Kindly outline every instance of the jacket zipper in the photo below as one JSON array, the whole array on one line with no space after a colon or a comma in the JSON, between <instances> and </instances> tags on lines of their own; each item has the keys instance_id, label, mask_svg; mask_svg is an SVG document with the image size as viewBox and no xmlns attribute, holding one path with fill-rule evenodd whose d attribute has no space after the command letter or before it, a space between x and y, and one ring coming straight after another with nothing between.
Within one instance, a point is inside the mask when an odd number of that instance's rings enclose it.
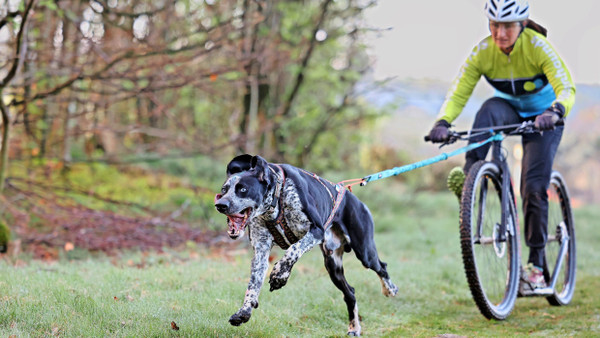
<instances>
[{"instance_id":1,"label":"jacket zipper","mask_svg":"<svg viewBox=\"0 0 600 338\"><path fill-rule=\"evenodd\" d=\"M511 86L513 91L513 95L516 96L516 90L514 80L513 68L511 62L510 55L507 55L509 67L510 67L511 81Z\"/></svg>"}]
</instances>

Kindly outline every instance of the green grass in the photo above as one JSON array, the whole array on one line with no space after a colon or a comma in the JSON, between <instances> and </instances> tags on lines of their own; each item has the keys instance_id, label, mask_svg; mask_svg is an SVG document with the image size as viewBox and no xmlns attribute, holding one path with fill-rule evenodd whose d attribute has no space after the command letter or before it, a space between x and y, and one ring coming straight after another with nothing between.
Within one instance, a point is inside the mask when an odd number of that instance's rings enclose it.
<instances>
[{"instance_id":1,"label":"green grass","mask_svg":"<svg viewBox=\"0 0 600 338\"><path fill-rule=\"evenodd\" d=\"M249 322L239 327L229 326L228 319L241 305L248 279L251 254L247 242L238 247L225 246L212 251L201 248L150 254L130 253L117 257L92 257L71 261L66 253L55 263L9 259L0 260L0 337L55 336L73 337L86 336L168 337L189 336L251 337L344 336L347 328L347 313L341 294L330 281L322 263L321 252L316 249L306 254L295 267L288 283L281 291L269 292L267 284L260 297L260 303ZM481 316L471 298L462 267L459 245L457 203L451 194L409 193L380 183L355 191L371 208L376 220L376 240L381 259L387 262L390 275L400 289L396 298L386 298L381 293L379 281L375 273L362 267L351 253L345 256L345 270L348 281L355 288L365 336L409 336L434 337L443 334L471 336L600 336L600 282L599 251L595 249L600 241L600 228L596 225L600 212L590 207L576 210L578 256L577 287L572 303L564 307L551 307L544 298L518 299L513 314L505 321L488 321ZM172 320L180 327L179 332L171 329ZM283 251L274 249L278 259Z\"/></svg>"}]
</instances>

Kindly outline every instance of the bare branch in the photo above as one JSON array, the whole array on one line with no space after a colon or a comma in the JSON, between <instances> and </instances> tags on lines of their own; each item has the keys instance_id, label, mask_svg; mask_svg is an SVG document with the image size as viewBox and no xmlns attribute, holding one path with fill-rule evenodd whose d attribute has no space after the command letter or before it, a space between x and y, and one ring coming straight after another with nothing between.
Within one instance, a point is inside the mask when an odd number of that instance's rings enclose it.
<instances>
[{"instance_id":1,"label":"bare branch","mask_svg":"<svg viewBox=\"0 0 600 338\"><path fill-rule=\"evenodd\" d=\"M307 50L301 63L301 67L298 73L292 90L286 101L285 101L277 115L283 116L287 116L302 84L304 80L304 74L308 66L309 61L313 53L315 47L318 42L316 38L317 33L321 28L325 19L328 9L328 7L332 0L325 0L321 7L321 14L318 21L313 30L308 50Z\"/></svg>"},{"instance_id":2,"label":"bare branch","mask_svg":"<svg viewBox=\"0 0 600 338\"><path fill-rule=\"evenodd\" d=\"M32 8L36 0L32 0L28 2L24 11L22 14L22 20L20 28L18 32L17 31L16 44L15 42L16 47L15 54L14 52L15 57L11 66L4 79L0 80L0 90L4 88L11 81L15 75L19 64L20 53L22 46L21 42L26 29L26 24Z\"/></svg>"}]
</instances>

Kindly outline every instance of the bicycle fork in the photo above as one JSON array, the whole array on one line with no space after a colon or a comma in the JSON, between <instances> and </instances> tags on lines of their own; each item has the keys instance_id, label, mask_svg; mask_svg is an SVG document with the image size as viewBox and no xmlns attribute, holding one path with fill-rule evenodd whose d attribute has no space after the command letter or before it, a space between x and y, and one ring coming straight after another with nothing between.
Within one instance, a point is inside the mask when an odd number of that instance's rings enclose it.
<instances>
[{"instance_id":1,"label":"bicycle fork","mask_svg":"<svg viewBox=\"0 0 600 338\"><path fill-rule=\"evenodd\" d=\"M507 231L507 224L510 214L510 203L514 203L514 201L510 201L511 177L506 158L502 153L501 142L496 141L493 142L492 159L497 162L501 170L502 185L501 188L501 219L498 231L498 242L506 243L507 237L506 233Z\"/></svg>"}]
</instances>

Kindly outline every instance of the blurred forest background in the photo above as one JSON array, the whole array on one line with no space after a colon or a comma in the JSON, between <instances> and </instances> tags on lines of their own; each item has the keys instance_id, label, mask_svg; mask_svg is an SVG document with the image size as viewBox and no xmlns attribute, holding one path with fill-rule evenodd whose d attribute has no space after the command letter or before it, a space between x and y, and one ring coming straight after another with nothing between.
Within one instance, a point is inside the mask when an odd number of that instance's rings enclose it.
<instances>
[{"instance_id":1,"label":"blurred forest background","mask_svg":"<svg viewBox=\"0 0 600 338\"><path fill-rule=\"evenodd\" d=\"M156 248L219 241L225 221L214 211L213 198L223 180L227 160L240 153L260 154L272 162L286 162L301 166L333 180L365 176L373 172L416 161L440 152L434 145L422 143L449 84L414 81L372 81L369 76L372 64L367 43L380 29L365 22L364 11L378 3L373 0L180 0L176 1L112 0L84 1L0 0L0 108L2 115L0 159L0 227L9 228L12 252L32 252L32 256L53 259L60 250L115 250L125 248ZM585 132L572 132L563 143L560 166L580 203L599 202L600 136ZM463 160L457 159L398 178L410 189L443 190L448 168ZM587 130L600 122L599 87L585 86L583 108L574 115L573 126Z\"/></svg>"}]
</instances>

